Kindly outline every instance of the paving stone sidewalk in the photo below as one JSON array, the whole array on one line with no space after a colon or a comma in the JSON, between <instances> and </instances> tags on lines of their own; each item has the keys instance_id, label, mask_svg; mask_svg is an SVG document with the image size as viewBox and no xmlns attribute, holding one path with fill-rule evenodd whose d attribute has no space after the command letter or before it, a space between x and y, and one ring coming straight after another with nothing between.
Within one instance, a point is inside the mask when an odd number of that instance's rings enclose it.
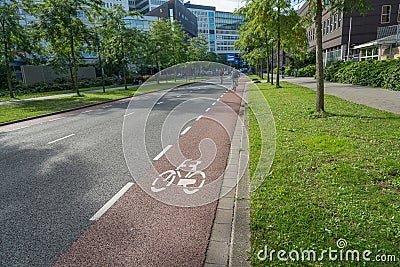
<instances>
[{"instance_id":1,"label":"paving stone sidewalk","mask_svg":"<svg viewBox=\"0 0 400 267\"><path fill-rule=\"evenodd\" d=\"M331 95L359 104L361 104L382 110L398 114L400 114L400 91L394 91L381 88L377 88L344 84L339 83L325 82L325 93ZM296 84L315 90L317 86L315 78L301 77L288 77L281 80Z\"/></svg>"}]
</instances>

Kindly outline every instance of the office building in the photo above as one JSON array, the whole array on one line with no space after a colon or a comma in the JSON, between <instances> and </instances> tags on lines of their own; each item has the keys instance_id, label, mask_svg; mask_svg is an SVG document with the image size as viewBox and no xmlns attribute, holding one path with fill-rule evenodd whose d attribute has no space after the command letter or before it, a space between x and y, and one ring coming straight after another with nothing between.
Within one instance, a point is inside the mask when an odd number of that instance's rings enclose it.
<instances>
[{"instance_id":1,"label":"office building","mask_svg":"<svg viewBox=\"0 0 400 267\"><path fill-rule=\"evenodd\" d=\"M386 53L388 58L390 55L384 50L396 50L396 41L390 41L393 37L393 31L397 31L397 26L400 22L400 0L378 0L380 1L370 0L371 9L363 16L357 12L346 14L347 13L334 14L329 10L329 6L323 11L323 45L324 61L325 65L330 65L332 62L349 59L354 60L365 60L370 58L381 59L382 53ZM315 26L311 26L307 31L307 35L310 50L316 46ZM309 5L307 1L300 9L299 11L300 16L305 16L309 11ZM387 39L381 41L375 46L361 46L364 44L378 40L383 38Z\"/></svg>"},{"instance_id":2,"label":"office building","mask_svg":"<svg viewBox=\"0 0 400 267\"><path fill-rule=\"evenodd\" d=\"M169 1L170 0L131 0L129 4L130 10L136 10L143 14L146 14L151 11ZM183 0L181 2L183 5Z\"/></svg>"},{"instance_id":3,"label":"office building","mask_svg":"<svg viewBox=\"0 0 400 267\"><path fill-rule=\"evenodd\" d=\"M186 8L182 2L178 0L171 0L155 8L146 14L148 16L153 16L166 19L170 19L171 21L175 20L182 25L183 30L191 37L197 36L198 32L197 18L190 10Z\"/></svg>"},{"instance_id":4,"label":"office building","mask_svg":"<svg viewBox=\"0 0 400 267\"><path fill-rule=\"evenodd\" d=\"M125 9L123 10L129 11L129 1L127 0L103 0L104 6L107 8L109 8L115 5L120 5Z\"/></svg>"},{"instance_id":5,"label":"office building","mask_svg":"<svg viewBox=\"0 0 400 267\"><path fill-rule=\"evenodd\" d=\"M184 4L197 18L198 27L199 31L199 35L203 36L207 39L209 47L209 51L219 54L233 54L237 55L239 51L234 49L234 45L239 37L239 27L245 22L241 16L235 15L229 12L216 11L216 8L212 6L195 5L188 2Z\"/></svg>"},{"instance_id":6,"label":"office building","mask_svg":"<svg viewBox=\"0 0 400 267\"><path fill-rule=\"evenodd\" d=\"M184 4L197 18L198 31L198 35L205 37L208 43L208 52L216 52L215 35L215 18L216 8L212 6L207 6L191 4L192 3L188 2Z\"/></svg>"},{"instance_id":7,"label":"office building","mask_svg":"<svg viewBox=\"0 0 400 267\"><path fill-rule=\"evenodd\" d=\"M216 54L236 54L240 52L234 49L234 45L239 38L239 28L244 22L242 16L235 15L229 12L225 12L217 11L215 14L216 39Z\"/></svg>"}]
</instances>

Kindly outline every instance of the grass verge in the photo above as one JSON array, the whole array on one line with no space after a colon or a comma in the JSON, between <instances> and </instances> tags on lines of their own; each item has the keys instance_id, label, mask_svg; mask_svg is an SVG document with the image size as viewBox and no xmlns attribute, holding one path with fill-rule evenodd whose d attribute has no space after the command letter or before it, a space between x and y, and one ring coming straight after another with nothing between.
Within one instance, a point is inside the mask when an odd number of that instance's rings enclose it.
<instances>
[{"instance_id":1,"label":"grass verge","mask_svg":"<svg viewBox=\"0 0 400 267\"><path fill-rule=\"evenodd\" d=\"M3 102L15 100L20 100L34 98L40 97L57 95L62 94L75 93L75 90L62 90L60 91L43 92L35 93L23 94L19 95L19 94L15 92L15 98L11 98L8 96L0 96L0 102ZM102 90L102 86L100 86L96 87L84 88L80 89L80 92L85 92L95 90ZM125 85L117 85L119 86L113 85L108 85L110 86L105 86L106 90L108 89L117 88L121 88ZM133 86L128 86L131 87Z\"/></svg>"},{"instance_id":2,"label":"grass verge","mask_svg":"<svg viewBox=\"0 0 400 267\"><path fill-rule=\"evenodd\" d=\"M81 97L75 96L71 96L54 99L36 101L19 104L3 106L0 106L0 123L39 115L82 106L99 103L110 100L114 100L120 98L131 96L136 93L137 87L126 90L120 90L106 91L106 93L99 93L85 94Z\"/></svg>"},{"instance_id":3,"label":"grass verge","mask_svg":"<svg viewBox=\"0 0 400 267\"><path fill-rule=\"evenodd\" d=\"M353 103L331 96L326 96L327 115L323 118L316 118L313 112L316 92L299 86L282 82L282 90L265 83L258 84L269 103L275 119L277 135L277 147L273 165L271 171L262 184L251 196L251 246L250 258L253 266L378 266L383 265L373 260L380 255L395 255L398 262L386 262L384 266L399 266L400 254L400 116ZM346 251L351 250L359 251L360 261L331 261L326 253L322 261L302 261L302 250L316 250L316 259L321 258L321 250L340 250L337 246L338 239L345 239L347 242L342 259L346 259ZM256 119L250 112L249 121L250 143L251 156L250 175L254 174L260 141ZM288 253L292 250L298 251L300 261L279 261L276 252L280 250L284 250ZM276 249L272 262L270 257L263 261L258 259L257 254L260 250L264 250L266 245L270 251ZM362 261L362 254L366 249L371 251L370 262ZM291 255L296 259L296 252ZM353 257L349 253L348 260ZM339 252L335 254L340 258Z\"/></svg>"}]
</instances>

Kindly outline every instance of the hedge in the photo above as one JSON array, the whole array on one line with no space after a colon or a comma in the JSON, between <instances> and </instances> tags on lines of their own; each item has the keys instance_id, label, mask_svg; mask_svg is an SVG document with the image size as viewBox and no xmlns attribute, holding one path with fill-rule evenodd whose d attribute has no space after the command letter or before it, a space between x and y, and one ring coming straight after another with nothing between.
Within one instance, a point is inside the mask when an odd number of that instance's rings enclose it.
<instances>
[{"instance_id":1,"label":"hedge","mask_svg":"<svg viewBox=\"0 0 400 267\"><path fill-rule=\"evenodd\" d=\"M365 86L380 87L395 90L400 90L400 59L376 60L369 60L360 62L344 61L337 62L326 68L324 72L325 80L335 82Z\"/></svg>"},{"instance_id":2,"label":"hedge","mask_svg":"<svg viewBox=\"0 0 400 267\"><path fill-rule=\"evenodd\" d=\"M299 69L297 72L297 77L314 77L316 72L316 66L314 65L310 65Z\"/></svg>"},{"instance_id":3,"label":"hedge","mask_svg":"<svg viewBox=\"0 0 400 267\"><path fill-rule=\"evenodd\" d=\"M296 68L292 67L294 66L289 66L285 67L285 75L288 76L307 77L314 77L316 72L316 68L315 65L308 65L308 66L301 68L297 70L297 76L296 73Z\"/></svg>"}]
</instances>

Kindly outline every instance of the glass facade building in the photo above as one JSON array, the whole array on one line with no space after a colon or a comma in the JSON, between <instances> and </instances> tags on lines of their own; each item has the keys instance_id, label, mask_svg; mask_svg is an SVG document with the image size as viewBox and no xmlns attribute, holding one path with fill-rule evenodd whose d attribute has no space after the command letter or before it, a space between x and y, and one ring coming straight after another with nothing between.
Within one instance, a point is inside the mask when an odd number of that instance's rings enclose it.
<instances>
[{"instance_id":1,"label":"glass facade building","mask_svg":"<svg viewBox=\"0 0 400 267\"><path fill-rule=\"evenodd\" d=\"M197 17L198 35L205 37L208 43L208 51L212 52L216 52L215 35L215 18L216 8L211 6L193 5L195 4L185 3L185 6Z\"/></svg>"},{"instance_id":2,"label":"glass facade building","mask_svg":"<svg viewBox=\"0 0 400 267\"><path fill-rule=\"evenodd\" d=\"M216 11L215 15L216 49L216 53L221 54L236 54L240 52L234 49L234 45L239 38L239 28L244 22L243 17L227 12Z\"/></svg>"},{"instance_id":3,"label":"glass facade building","mask_svg":"<svg viewBox=\"0 0 400 267\"><path fill-rule=\"evenodd\" d=\"M234 49L234 45L239 37L239 27L245 22L241 16L234 15L229 12L216 11L216 7L210 6L196 5L189 2L184 4L197 18L199 35L203 36L207 39L209 46L209 51L219 54L237 54L240 52Z\"/></svg>"},{"instance_id":4,"label":"glass facade building","mask_svg":"<svg viewBox=\"0 0 400 267\"><path fill-rule=\"evenodd\" d=\"M130 2L129 7L130 10L136 10L143 14L147 14L149 12L162 5L170 1L168 0L137 0L135 1L128 1ZM178 1L180 1L183 5L183 1L179 0L175 0Z\"/></svg>"}]
</instances>

